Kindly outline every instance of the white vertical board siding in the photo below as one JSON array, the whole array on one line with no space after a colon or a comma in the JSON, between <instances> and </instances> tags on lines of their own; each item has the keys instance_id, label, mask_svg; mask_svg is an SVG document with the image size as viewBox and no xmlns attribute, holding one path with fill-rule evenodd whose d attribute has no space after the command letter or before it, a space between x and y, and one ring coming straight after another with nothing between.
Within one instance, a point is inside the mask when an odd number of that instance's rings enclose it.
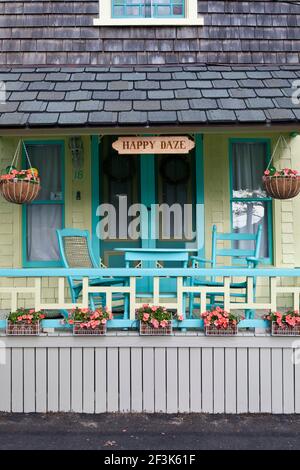
<instances>
[{"instance_id":1,"label":"white vertical board siding","mask_svg":"<svg viewBox=\"0 0 300 470\"><path fill-rule=\"evenodd\" d=\"M95 353L94 348L84 348L83 351L83 413L94 413L95 407L95 374L94 355Z\"/></svg>"},{"instance_id":2,"label":"white vertical board siding","mask_svg":"<svg viewBox=\"0 0 300 470\"><path fill-rule=\"evenodd\" d=\"M119 376L120 398L120 405L119 410L122 412L130 412L130 396L131 388L130 381L131 377L130 356L130 348L123 348L119 350L119 370L120 368Z\"/></svg>"},{"instance_id":3,"label":"white vertical board siding","mask_svg":"<svg viewBox=\"0 0 300 470\"><path fill-rule=\"evenodd\" d=\"M78 412L82 412L83 402L83 353L82 348L72 348L71 353L71 398L70 396L71 402L71 411Z\"/></svg>"},{"instance_id":4,"label":"white vertical board siding","mask_svg":"<svg viewBox=\"0 0 300 470\"><path fill-rule=\"evenodd\" d=\"M106 394L107 386L107 361L106 356L107 358L107 353L106 348L96 348L95 351L95 413L102 413L106 412L107 408L107 392Z\"/></svg>"},{"instance_id":5,"label":"white vertical board siding","mask_svg":"<svg viewBox=\"0 0 300 470\"><path fill-rule=\"evenodd\" d=\"M236 348L226 347L225 350L225 413L236 413L237 409L237 395L236 376L237 372L236 363Z\"/></svg>"},{"instance_id":6,"label":"white vertical board siding","mask_svg":"<svg viewBox=\"0 0 300 470\"><path fill-rule=\"evenodd\" d=\"M155 356L154 361L155 361L154 382L155 380L154 387L154 398L155 412L166 412L166 348L155 348L154 352Z\"/></svg>"},{"instance_id":7,"label":"white vertical board siding","mask_svg":"<svg viewBox=\"0 0 300 470\"><path fill-rule=\"evenodd\" d=\"M271 413L272 409L272 404L270 398L272 395L271 391L272 389L272 383L271 366L270 368L271 360L271 348L261 348L260 351L260 406L261 412L266 413Z\"/></svg>"},{"instance_id":8,"label":"white vertical board siding","mask_svg":"<svg viewBox=\"0 0 300 470\"><path fill-rule=\"evenodd\" d=\"M7 339L6 362L0 365L0 412L68 412L101 413L110 412L183 413L194 412L217 413L283 413L288 414L300 412L300 372L299 353L292 339L246 338L240 337L232 342L228 339L180 336L171 338L142 338L131 336L82 339L59 337Z\"/></svg>"},{"instance_id":9,"label":"white vertical board siding","mask_svg":"<svg viewBox=\"0 0 300 470\"><path fill-rule=\"evenodd\" d=\"M11 354L11 367L12 371L11 372L12 377L11 378L11 402L12 412L24 412L23 406L24 396L23 381L24 377L23 366L23 348L13 348Z\"/></svg>"},{"instance_id":10,"label":"white vertical board siding","mask_svg":"<svg viewBox=\"0 0 300 470\"><path fill-rule=\"evenodd\" d=\"M35 353L34 348L25 348L24 351L24 412L26 413L33 412L35 409L35 377Z\"/></svg>"},{"instance_id":11,"label":"white vertical board siding","mask_svg":"<svg viewBox=\"0 0 300 470\"><path fill-rule=\"evenodd\" d=\"M67 411L71 409L71 361L70 348L60 348L59 361L59 410L62 412Z\"/></svg>"},{"instance_id":12,"label":"white vertical board siding","mask_svg":"<svg viewBox=\"0 0 300 470\"><path fill-rule=\"evenodd\" d=\"M11 371L12 362L11 353L11 349L5 349L5 360L3 364L0 364L0 410L4 412L10 412L12 409L12 402L11 404L12 396L12 390L11 386L12 382Z\"/></svg>"},{"instance_id":13,"label":"white vertical board siding","mask_svg":"<svg viewBox=\"0 0 300 470\"><path fill-rule=\"evenodd\" d=\"M133 347L131 350L131 410L134 412L142 412L143 408L143 389L142 372L143 368L142 361L142 348Z\"/></svg>"},{"instance_id":14,"label":"white vertical board siding","mask_svg":"<svg viewBox=\"0 0 300 470\"><path fill-rule=\"evenodd\" d=\"M48 407L48 411L55 412L59 411L59 349L51 347L52 348L48 348L48 374L47 383Z\"/></svg>"},{"instance_id":15,"label":"white vertical board siding","mask_svg":"<svg viewBox=\"0 0 300 470\"><path fill-rule=\"evenodd\" d=\"M35 382L36 390L35 388L36 404L36 412L47 412L47 349L44 347L40 347L35 350L36 363L35 378Z\"/></svg>"}]
</instances>

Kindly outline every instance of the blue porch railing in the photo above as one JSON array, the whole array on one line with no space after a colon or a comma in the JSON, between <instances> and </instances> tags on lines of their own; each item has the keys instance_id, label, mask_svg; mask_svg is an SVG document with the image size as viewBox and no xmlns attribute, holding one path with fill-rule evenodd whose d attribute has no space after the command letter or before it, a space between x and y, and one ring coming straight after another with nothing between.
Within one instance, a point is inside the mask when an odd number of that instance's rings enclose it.
<instances>
[{"instance_id":1,"label":"blue porch railing","mask_svg":"<svg viewBox=\"0 0 300 470\"><path fill-rule=\"evenodd\" d=\"M291 307L299 310L300 284L300 268L290 269L270 268L260 269L234 268L216 268L212 269L196 268L158 268L154 269L132 268L66 269L43 269L39 268L11 269L0 269L0 278L24 278L35 279L34 286L14 287L0 287L0 298L2 293L9 292L12 298L12 306L16 307L18 293L28 292L35 295L34 304L50 310L65 310L72 305L64 301L64 279L70 276L83 279L83 296L87 304L90 292L101 292L107 294L111 301L113 292L126 292L126 295L131 295L132 308L130 314L127 318L114 319L108 322L108 328L138 328L134 315L135 308L138 303L137 297L141 297L136 291L135 282L138 277L152 277L156 283L155 302L150 300L149 303L155 303L159 300L162 305L164 300L160 301L159 283L161 279L168 277L177 279L176 302L174 307L182 305L184 320L180 322L174 320L174 326L183 329L203 329L203 321L199 318L187 318L184 305L184 301L191 291L196 295L206 296L213 289L202 287L189 287L187 280L193 277L212 277L220 279L223 287L219 287L218 294L223 296L229 310L242 310L251 309L256 311L257 318L241 320L238 328L267 328L270 324L259 317L259 311L277 310L277 299L284 294L289 294L294 298ZM58 286L59 298L58 302L44 305L41 300L42 290L40 278L59 278ZM230 282L231 278L247 278L249 292L245 303L236 302L231 304L230 297ZM88 279L95 276L116 277L128 278L128 287L114 287L116 286L98 288L89 286ZM268 278L269 286L264 288L269 292L264 292L264 297L268 297L268 301L260 302L255 300L253 296L253 278ZM67 328L60 320L48 319L42 321L42 328ZM286 282L282 287L280 279L285 278L292 282ZM0 320L0 328L5 328L5 320Z\"/></svg>"}]
</instances>

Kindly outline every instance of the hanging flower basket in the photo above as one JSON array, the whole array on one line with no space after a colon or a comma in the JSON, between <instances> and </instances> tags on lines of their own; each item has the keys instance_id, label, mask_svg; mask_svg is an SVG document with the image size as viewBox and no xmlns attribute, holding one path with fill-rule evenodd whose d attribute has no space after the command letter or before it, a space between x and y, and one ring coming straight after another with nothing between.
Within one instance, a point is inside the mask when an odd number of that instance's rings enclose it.
<instances>
[{"instance_id":1,"label":"hanging flower basket","mask_svg":"<svg viewBox=\"0 0 300 470\"><path fill-rule=\"evenodd\" d=\"M21 204L30 203L37 198L41 188L37 169L32 167L30 159L24 142L19 141L13 160L10 166L7 167L4 173L0 177L0 194L9 202L17 204ZM29 168L18 171L14 165L17 164L21 152L21 148L23 148L26 156Z\"/></svg>"},{"instance_id":2,"label":"hanging flower basket","mask_svg":"<svg viewBox=\"0 0 300 470\"><path fill-rule=\"evenodd\" d=\"M29 203L36 199L41 189L40 182L38 178L34 179L27 179L27 175L25 178L21 179L10 174L0 176L0 193L7 201L12 203L19 204Z\"/></svg>"},{"instance_id":3,"label":"hanging flower basket","mask_svg":"<svg viewBox=\"0 0 300 470\"><path fill-rule=\"evenodd\" d=\"M272 198L281 200L286 199L290 199L295 197L299 194L300 190L300 176L298 173L298 171L286 168L278 171L273 167L265 171L263 178L263 182L266 193Z\"/></svg>"}]
</instances>

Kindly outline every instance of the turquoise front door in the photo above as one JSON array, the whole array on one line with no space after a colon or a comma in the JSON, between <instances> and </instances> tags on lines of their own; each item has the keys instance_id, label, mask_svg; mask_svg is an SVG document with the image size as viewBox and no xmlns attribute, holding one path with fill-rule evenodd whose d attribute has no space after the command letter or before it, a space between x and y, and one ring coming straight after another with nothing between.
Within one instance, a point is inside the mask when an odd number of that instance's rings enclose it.
<instances>
[{"instance_id":1,"label":"turquoise front door","mask_svg":"<svg viewBox=\"0 0 300 470\"><path fill-rule=\"evenodd\" d=\"M124 267L124 254L114 249L139 247L146 248L185 248L194 249L196 253L203 254L204 234L203 170L202 153L202 141L201 136L197 137L195 149L186 155L119 155L112 147L112 143L118 138L113 136L104 136L97 146L94 137L93 168L93 190L94 196L93 213L98 204L105 205L102 210L100 218L109 220L107 211L111 205L114 209L116 222L114 227L105 227L106 231L97 241L93 233L93 245L105 265L111 267ZM151 292L151 279L139 281L141 288ZM167 280L162 287L168 290L172 284L172 280ZM100 221L97 217L93 224L93 232ZM142 206L142 210L138 213L137 208L138 203ZM139 215L139 223L134 224L134 219ZM175 266L165 261L164 266ZM96 171L98 175L98 181L94 180ZM145 267L154 267L148 263ZM133 226L139 230L132 231Z\"/></svg>"}]
</instances>

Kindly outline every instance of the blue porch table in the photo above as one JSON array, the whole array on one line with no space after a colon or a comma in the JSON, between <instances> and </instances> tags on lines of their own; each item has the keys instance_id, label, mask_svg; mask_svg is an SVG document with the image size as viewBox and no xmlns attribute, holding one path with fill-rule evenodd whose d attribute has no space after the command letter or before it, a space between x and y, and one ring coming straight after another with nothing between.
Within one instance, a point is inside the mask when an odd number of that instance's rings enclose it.
<instances>
[{"instance_id":1,"label":"blue porch table","mask_svg":"<svg viewBox=\"0 0 300 470\"><path fill-rule=\"evenodd\" d=\"M125 260L125 264L126 268L130 268L130 262L135 261L147 262L168 261L180 262L182 263L181 267L186 268L188 264L189 257L189 253L197 251L196 249L164 248L115 248L115 251L124 252Z\"/></svg>"},{"instance_id":2,"label":"blue porch table","mask_svg":"<svg viewBox=\"0 0 300 470\"><path fill-rule=\"evenodd\" d=\"M125 267L130 269L130 263L136 261L141 262L143 268L157 268L156 262L160 261L175 262L180 263L181 268L188 268L189 254L196 251L195 249L177 248L172 249L170 248L115 248L115 251L124 252L125 262ZM165 282L162 288L160 296L164 298L176 297L176 284L175 280L170 278L165 280ZM140 291L136 296L141 298L146 297L151 297L151 279L150 278L142 280L139 284ZM185 316L185 299L184 297L182 308ZM174 269L174 277L176 277L176 273L175 269L179 269L177 265ZM186 281L184 278L184 284Z\"/></svg>"}]
</instances>

